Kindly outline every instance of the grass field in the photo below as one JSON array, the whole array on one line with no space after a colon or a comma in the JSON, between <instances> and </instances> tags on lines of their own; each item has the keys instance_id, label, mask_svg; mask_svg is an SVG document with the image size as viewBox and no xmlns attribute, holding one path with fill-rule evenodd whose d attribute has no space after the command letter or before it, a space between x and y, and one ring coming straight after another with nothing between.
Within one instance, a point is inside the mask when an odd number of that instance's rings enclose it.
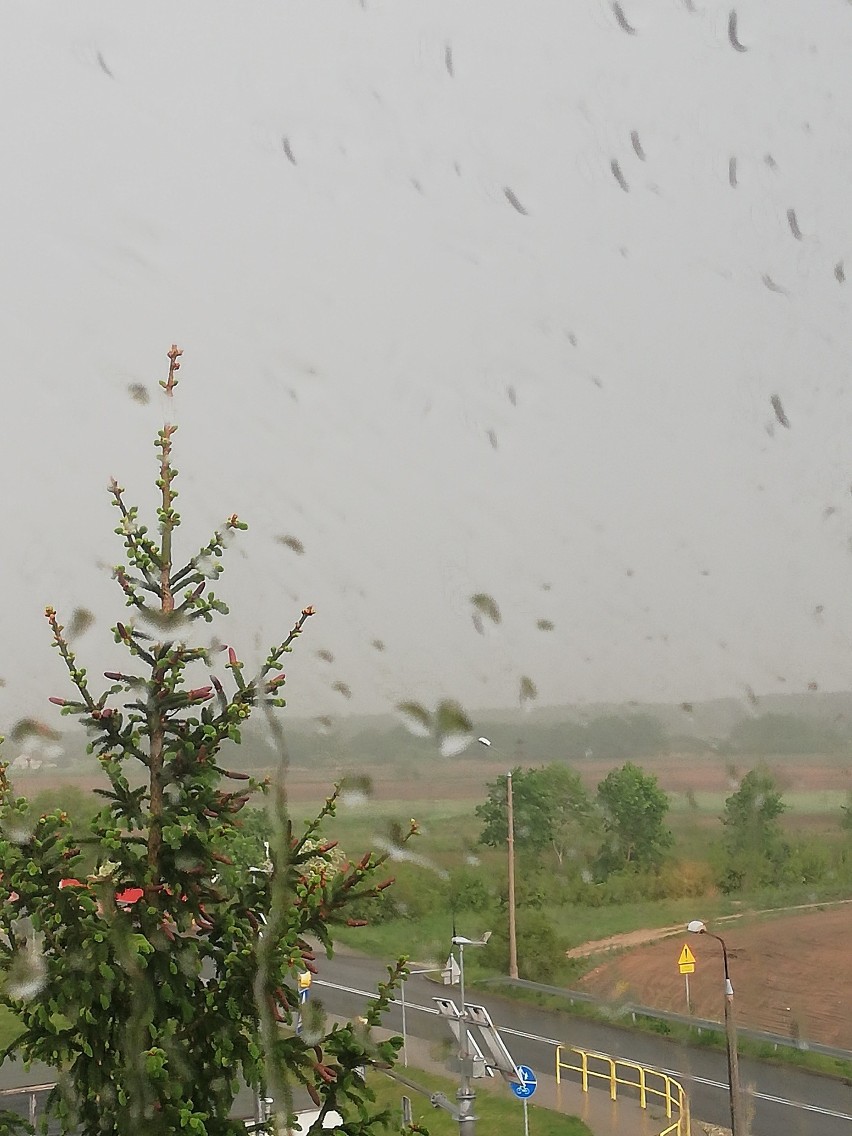
<instances>
[{"instance_id":1,"label":"grass field","mask_svg":"<svg viewBox=\"0 0 852 1136\"><path fill-rule=\"evenodd\" d=\"M382 1073L372 1073L368 1080L369 1086L376 1094L378 1104L397 1110L401 1121L401 1097L404 1093L412 1100L413 1122L425 1126L432 1136L457 1136L459 1125L448 1113L432 1107L427 1098L401 1085ZM476 1114L481 1122L481 1131L509 1136L523 1133L523 1113L521 1103L509 1094L509 1090L501 1084L481 1090L477 1082ZM586 1124L577 1117L566 1115L529 1103L529 1131L537 1136L594 1136ZM457 1083L447 1078L409 1068L411 1078L431 1092L442 1091L450 1100L454 1100Z\"/></svg>"},{"instance_id":2,"label":"grass field","mask_svg":"<svg viewBox=\"0 0 852 1136\"><path fill-rule=\"evenodd\" d=\"M789 814L817 815L839 813L841 806L847 803L847 793L840 789L819 789L817 790L790 790L784 792L784 798ZM686 815L705 815L716 818L722 813L726 798L733 790L716 790L712 791L697 791L692 794L693 805L685 792L669 792L669 798L673 816Z\"/></svg>"}]
</instances>

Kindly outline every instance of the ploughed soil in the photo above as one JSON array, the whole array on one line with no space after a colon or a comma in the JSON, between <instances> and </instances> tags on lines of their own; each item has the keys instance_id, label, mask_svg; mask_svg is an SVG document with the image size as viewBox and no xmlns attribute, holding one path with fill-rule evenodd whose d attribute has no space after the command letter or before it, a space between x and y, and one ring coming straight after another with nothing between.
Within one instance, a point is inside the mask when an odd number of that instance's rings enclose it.
<instances>
[{"instance_id":1,"label":"ploughed soil","mask_svg":"<svg viewBox=\"0 0 852 1136\"><path fill-rule=\"evenodd\" d=\"M485 798L487 784L506 772L506 759L484 759L477 753L474 759L441 760L418 767L359 766L357 772L371 778L374 800L452 800L478 803ZM642 768L658 777L660 785L669 792L732 792L731 772L725 758L668 755L638 760ZM848 764L809 756L804 760L772 758L767 763L783 791L852 790L852 771ZM293 767L288 781L292 800L317 800L324 797L332 783L353 769ZM572 762L571 766L593 790L611 768L621 763L589 759ZM744 759L742 765L743 772L758 762Z\"/></svg>"},{"instance_id":2,"label":"ploughed soil","mask_svg":"<svg viewBox=\"0 0 852 1136\"><path fill-rule=\"evenodd\" d=\"M505 758L490 758L478 747L466 753L462 759L439 759L419 765L359 764L357 768L329 763L316 766L292 765L288 775L289 798L295 802L322 801L335 781L353 773L370 778L374 800L470 801L477 804L485 798L487 784L506 772ZM641 766L658 777L661 787L670 792L731 792L731 772L727 759L711 755L696 756L673 753L639 760ZM852 790L852 768L846 763L818 757L803 759L776 758L766 761L782 790ZM12 772L15 790L30 795L56 784L73 785L85 790L104 784L93 762L90 770L74 769ZM612 767L621 763L584 758L570 764L592 790ZM743 758L742 769L749 768L757 762ZM277 775L275 769L253 771L261 774Z\"/></svg>"},{"instance_id":3,"label":"ploughed soil","mask_svg":"<svg viewBox=\"0 0 852 1136\"><path fill-rule=\"evenodd\" d=\"M737 1024L852 1050L852 901L835 907L806 908L725 920L710 928L723 936L728 948L730 972L735 991L734 1004ZM724 1012L724 981L721 945L714 938L667 929L633 933L595 945L599 950L608 945L610 950L578 985L616 1004L626 1002L686 1013L685 979L679 972L678 959L686 943L695 957L695 972L689 975L690 1002L697 1017L720 1020Z\"/></svg>"}]
</instances>

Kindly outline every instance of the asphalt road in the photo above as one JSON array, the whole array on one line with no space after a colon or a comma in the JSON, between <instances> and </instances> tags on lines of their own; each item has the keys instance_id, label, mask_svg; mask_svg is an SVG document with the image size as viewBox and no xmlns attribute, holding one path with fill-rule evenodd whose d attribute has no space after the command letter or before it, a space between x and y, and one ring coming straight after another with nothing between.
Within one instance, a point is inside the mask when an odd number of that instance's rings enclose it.
<instances>
[{"instance_id":1,"label":"asphalt road","mask_svg":"<svg viewBox=\"0 0 852 1136\"><path fill-rule=\"evenodd\" d=\"M17 1080L18 1084L49 1084L55 1079L52 1071L44 1067L24 1072L19 1066L3 1066L4 1073L7 1069L17 1071L17 1075L7 1076L4 1080ZM30 1094L15 1093L8 1096L0 1095L0 1114L5 1110L26 1120L30 1118ZM235 1102L234 1115L244 1118L254 1116L254 1097L247 1089L243 1089ZM50 1090L44 1090L35 1094L35 1115L37 1123L41 1123L42 1112ZM48 1125L47 1136L56 1136L60 1131L59 1122L53 1121ZM303 1108L312 1106L307 1098L302 1093L296 1107ZM0 1136L5 1130L2 1121L0 1121ZM39 1071L44 1075L37 1079L34 1074ZM3 1089L14 1087L4 1083Z\"/></svg>"},{"instance_id":2,"label":"asphalt road","mask_svg":"<svg viewBox=\"0 0 852 1136\"><path fill-rule=\"evenodd\" d=\"M561 1042L622 1057L671 1073L683 1082L689 1093L693 1117L724 1125L729 1123L725 1052L686 1047L666 1039L586 1020L558 1011L540 1009L478 989L467 991L467 1001L487 1006L515 1061L552 1074L555 1067L555 1045ZM787 1066L774 1066L742 1058L740 1062L741 1082L748 1091L748 1102L753 1111L752 1136L852 1136L852 1086ZM357 1017L365 1003L365 997L388 972L375 960L346 955L322 961L311 997L322 1000L330 1013ZM440 1042L452 1038L446 1022L438 1017L432 999L439 994L459 1001L458 989L439 986L422 977L412 976L406 984L406 1026L410 1035ZM0 1089L52 1082L52 1071L40 1066L26 1071L17 1063L7 1063L0 1068ZM397 1002L386 1015L386 1027L402 1032L401 1008ZM25 1109L25 1101L0 1098L0 1108Z\"/></svg>"},{"instance_id":3,"label":"asphalt road","mask_svg":"<svg viewBox=\"0 0 852 1136\"><path fill-rule=\"evenodd\" d=\"M555 1067L555 1045L561 1042L625 1058L674 1074L688 1090L694 1118L730 1126L725 1052L687 1047L663 1038L594 1022L557 1011L543 1010L478 989L466 991L466 1001L487 1006L515 1061L552 1074ZM752 1136L850 1136L852 1132L852 1086L787 1066L776 1066L740 1058L740 1073L752 1117ZM373 960L339 955L329 962L322 959L312 995L322 999L330 1013L355 1016L366 1001L361 992L375 990L375 982L387 976L383 966ZM452 997L459 1004L458 989L438 986L422 977L412 976L405 989L407 1029L410 1035L433 1040L447 1040L452 1037L446 1022L437 1016L432 999L437 995ZM393 1030L402 1031L401 1010L397 1004L388 1013L384 1023Z\"/></svg>"}]
</instances>

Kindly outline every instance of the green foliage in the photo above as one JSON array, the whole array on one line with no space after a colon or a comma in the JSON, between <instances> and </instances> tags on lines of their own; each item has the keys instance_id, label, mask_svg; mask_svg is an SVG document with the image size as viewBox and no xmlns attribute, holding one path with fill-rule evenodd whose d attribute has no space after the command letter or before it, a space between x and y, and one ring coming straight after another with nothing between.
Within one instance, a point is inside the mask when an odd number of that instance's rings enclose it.
<instances>
[{"instance_id":1,"label":"green foliage","mask_svg":"<svg viewBox=\"0 0 852 1136\"><path fill-rule=\"evenodd\" d=\"M446 883L446 891L450 910L457 912L479 912L487 910L494 902L494 893L481 869L465 865L450 870Z\"/></svg>"},{"instance_id":2,"label":"green foliage","mask_svg":"<svg viewBox=\"0 0 852 1136\"><path fill-rule=\"evenodd\" d=\"M429 1094L439 1091L452 1100L458 1088L457 1080L414 1069L409 1065L409 1076L429 1093L414 1093L408 1088L379 1073L368 1074L368 1083L375 1090L378 1102L395 1112L395 1123L389 1131L398 1132L401 1119L400 1097L405 1093L411 1100L414 1125L426 1125L433 1136L458 1136L459 1124L449 1114L430 1105ZM509 1136L523 1131L521 1103L510 1094L498 1077L495 1081L480 1080L476 1082L476 1114L479 1121L476 1129L487 1136L502 1134ZM543 1094L539 1093L528 1106L530 1131L537 1136L592 1136L591 1130L577 1117L537 1105ZM421 1126L412 1131L424 1131Z\"/></svg>"},{"instance_id":3,"label":"green foliage","mask_svg":"<svg viewBox=\"0 0 852 1136\"><path fill-rule=\"evenodd\" d=\"M519 977L544 983L550 982L561 968L568 944L559 934L546 914L539 910L519 909L517 915L516 937ZM508 972L509 958L508 933L504 921L493 932L488 944L482 953L484 963L504 974Z\"/></svg>"},{"instance_id":4,"label":"green foliage","mask_svg":"<svg viewBox=\"0 0 852 1136\"><path fill-rule=\"evenodd\" d=\"M772 775L766 770L757 769L747 772L737 791L726 799L722 823L724 827L722 839L722 868L719 883L724 892L778 885L782 882L790 860L790 848L784 839L779 819L786 807Z\"/></svg>"},{"instance_id":5,"label":"green foliage","mask_svg":"<svg viewBox=\"0 0 852 1136\"><path fill-rule=\"evenodd\" d=\"M375 1044L370 1037L404 968L397 964L366 1014L368 1029L319 1023L313 1037L298 1037L293 1029L298 973L315 967L307 936L316 936L331 954L331 924L387 887L375 875L385 857L367 853L356 865L343 860L319 834L337 807L336 791L315 820L298 833L289 818L283 783L272 792L267 871L235 873L228 849L254 858L260 831L244 828L243 810L254 791L269 788L222 764L223 744L240 742L241 726L258 710L274 731L284 678L280 665L314 609L305 607L292 629L251 675L232 646L220 678L209 647L190 644L193 627L228 611L208 587L221 573L224 546L245 525L233 514L202 548L179 568L173 561L173 538L180 523L172 455L173 426L166 424L157 436L159 503L154 537L115 481L109 486L126 555L114 574L133 617L112 630L128 656L126 671L105 673L108 685L96 691L52 608L45 611L56 647L76 691L71 699L50 699L84 727L104 774L103 803L81 840L79 825L60 807L38 814L14 793L0 764L0 1004L16 1014L23 1031L9 1049L25 1061L41 1061L63 1073L48 1103L63 1132L80 1131L87 1136L168 1136L184 1130L203 1136L234 1136L244 1128L229 1116L241 1076L250 1087L274 1097L279 1129L292 1111L292 1084L303 1083L323 1111L346 1107L352 1134L370 1134L388 1115L376 1109L356 1069L368 1063L392 1063L400 1039ZM173 347L166 393L174 392L180 352Z\"/></svg>"},{"instance_id":6,"label":"green foliage","mask_svg":"<svg viewBox=\"0 0 852 1136\"><path fill-rule=\"evenodd\" d=\"M665 853L673 843L673 836L665 825L670 803L655 776L646 773L631 762L626 762L622 767L612 770L598 786L598 802L604 818L605 837L598 856L598 869L604 875L628 865L644 868L656 868L662 863Z\"/></svg>"},{"instance_id":7,"label":"green foliage","mask_svg":"<svg viewBox=\"0 0 852 1136\"><path fill-rule=\"evenodd\" d=\"M731 752L764 756L773 754L784 755L833 754L844 751L848 747L842 736L829 725L815 719L780 713L768 713L755 717L742 720L732 728L728 737L728 747Z\"/></svg>"},{"instance_id":8,"label":"green foliage","mask_svg":"<svg viewBox=\"0 0 852 1136\"><path fill-rule=\"evenodd\" d=\"M524 770L517 766L512 772L515 845L518 849L537 853L551 847L560 865L568 858L583 859L587 854L596 823L593 805L577 774L563 764L552 764L544 767ZM502 775L488 785L488 799L476 807L476 815L484 823L480 839L483 844L493 847L506 847L508 834L507 775Z\"/></svg>"}]
</instances>

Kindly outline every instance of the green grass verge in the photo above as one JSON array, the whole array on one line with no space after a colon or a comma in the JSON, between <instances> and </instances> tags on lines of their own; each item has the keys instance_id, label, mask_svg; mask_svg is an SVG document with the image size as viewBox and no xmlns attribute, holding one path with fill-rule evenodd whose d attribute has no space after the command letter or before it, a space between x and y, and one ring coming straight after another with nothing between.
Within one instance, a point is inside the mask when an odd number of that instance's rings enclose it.
<instances>
[{"instance_id":1,"label":"green grass verge","mask_svg":"<svg viewBox=\"0 0 852 1136\"><path fill-rule=\"evenodd\" d=\"M484 988L505 998L534 1005L543 1009L557 1012L567 1018L579 1018L601 1022L619 1028L654 1034L688 1046L724 1051L726 1044L723 1030L713 1031L703 1030L640 1015L636 1016L598 1004L578 1002L569 1005L566 999L556 995L499 984L482 984ZM738 1038L738 1051L741 1055L779 1066L793 1066L852 1084L852 1062L805 1050L750 1040L740 1034Z\"/></svg>"},{"instance_id":2,"label":"green grass verge","mask_svg":"<svg viewBox=\"0 0 852 1136\"><path fill-rule=\"evenodd\" d=\"M395 1109L401 1122L401 1098L403 1094L411 1098L413 1122L426 1128L431 1136L458 1136L458 1124L449 1113L433 1108L427 1097L413 1091L384 1074L371 1073L368 1082L380 1105ZM477 1083L476 1112L483 1132L506 1134L523 1133L523 1111L521 1102L510 1095L508 1089L501 1086L481 1091ZM577 1117L529 1104L529 1128L537 1136L594 1136L587 1125ZM432 1092L442 1091L453 1103L458 1084L448 1078L419 1071L409 1067L406 1072L410 1079Z\"/></svg>"}]
</instances>

